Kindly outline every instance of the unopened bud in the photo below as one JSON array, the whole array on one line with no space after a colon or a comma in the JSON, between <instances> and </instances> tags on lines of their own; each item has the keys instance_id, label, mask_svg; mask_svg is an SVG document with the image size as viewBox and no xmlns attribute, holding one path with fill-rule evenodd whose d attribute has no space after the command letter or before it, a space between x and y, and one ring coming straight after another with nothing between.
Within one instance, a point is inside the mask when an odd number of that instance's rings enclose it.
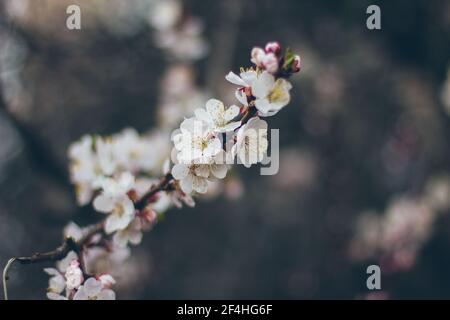
<instances>
[{"instance_id":1,"label":"unopened bud","mask_svg":"<svg viewBox=\"0 0 450 320\"><path fill-rule=\"evenodd\" d=\"M268 42L265 47L265 52L268 53L270 52L276 54L274 55L278 55L281 51L281 47L279 43L277 42Z\"/></svg>"}]
</instances>

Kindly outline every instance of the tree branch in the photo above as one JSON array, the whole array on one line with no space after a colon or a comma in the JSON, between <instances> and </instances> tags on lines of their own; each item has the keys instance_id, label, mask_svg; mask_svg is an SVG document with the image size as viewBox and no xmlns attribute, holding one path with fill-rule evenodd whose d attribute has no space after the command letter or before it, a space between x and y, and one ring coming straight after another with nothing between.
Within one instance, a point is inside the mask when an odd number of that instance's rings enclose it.
<instances>
[{"instance_id":1,"label":"tree branch","mask_svg":"<svg viewBox=\"0 0 450 320\"><path fill-rule=\"evenodd\" d=\"M65 238L63 243L54 250L42 253L35 253L31 256L15 257L9 259L3 271L3 277L4 299L8 300L7 283L9 270L15 261L23 265L49 261L57 261L63 259L70 251L74 251L79 255L81 255L84 246L88 244L92 237L96 234L103 231L105 220L105 218L98 223L85 227L86 231L82 238L76 241L71 237ZM173 180L173 176L169 173L162 177L159 183L151 188L142 198L135 202L135 208L140 211L144 209L151 199L160 191L165 191L170 189L170 185ZM83 270L84 274L87 271ZM82 266L84 270L84 264Z\"/></svg>"}]
</instances>

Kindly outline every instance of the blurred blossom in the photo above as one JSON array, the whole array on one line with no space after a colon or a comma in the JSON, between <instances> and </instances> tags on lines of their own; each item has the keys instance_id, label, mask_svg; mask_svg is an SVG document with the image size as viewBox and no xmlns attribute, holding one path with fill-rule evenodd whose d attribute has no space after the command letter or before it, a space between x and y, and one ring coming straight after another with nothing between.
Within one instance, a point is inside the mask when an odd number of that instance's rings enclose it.
<instances>
[{"instance_id":1,"label":"blurred blossom","mask_svg":"<svg viewBox=\"0 0 450 320\"><path fill-rule=\"evenodd\" d=\"M282 150L280 154L280 169L278 174L273 176L274 181L277 186L283 188L288 189L309 188L314 182L317 177L318 170L317 165L317 160L314 155L307 151L292 148L288 149Z\"/></svg>"},{"instance_id":2,"label":"blurred blossom","mask_svg":"<svg viewBox=\"0 0 450 320\"><path fill-rule=\"evenodd\" d=\"M152 6L151 6L148 18L150 23L153 27L159 31L163 31L168 30L174 28L179 21L181 17L182 13L182 9L181 2L174 0L158 0L154 2Z\"/></svg>"},{"instance_id":3,"label":"blurred blossom","mask_svg":"<svg viewBox=\"0 0 450 320\"><path fill-rule=\"evenodd\" d=\"M356 299L361 300L387 300L389 299L389 295L387 292L383 291L374 291L376 292L371 292L364 295L361 295L356 298Z\"/></svg>"},{"instance_id":4,"label":"blurred blossom","mask_svg":"<svg viewBox=\"0 0 450 320\"><path fill-rule=\"evenodd\" d=\"M5 0L4 2L5 10L8 16L13 17L19 17L23 16L26 12L31 1L27 0Z\"/></svg>"},{"instance_id":5,"label":"blurred blossom","mask_svg":"<svg viewBox=\"0 0 450 320\"><path fill-rule=\"evenodd\" d=\"M155 28L154 40L157 46L166 51L168 55L177 60L188 62L202 58L208 53L208 47L207 42L202 38L203 24L201 20L195 17L187 16L183 16L182 2L175 0L158 0L153 2L149 10L148 19L148 23Z\"/></svg>"},{"instance_id":6,"label":"blurred blossom","mask_svg":"<svg viewBox=\"0 0 450 320\"><path fill-rule=\"evenodd\" d=\"M203 26L200 20L193 18L191 18L185 22L178 28L174 30L172 29L157 32L155 36L155 42L159 47L168 51L172 57L178 60L195 60L204 57L208 51L208 46L201 36L203 30Z\"/></svg>"},{"instance_id":7,"label":"blurred blossom","mask_svg":"<svg viewBox=\"0 0 450 320\"><path fill-rule=\"evenodd\" d=\"M424 200L433 210L444 213L450 208L450 176L447 174L443 174L430 178L426 186L426 190Z\"/></svg>"},{"instance_id":8,"label":"blurred blossom","mask_svg":"<svg viewBox=\"0 0 450 320\"><path fill-rule=\"evenodd\" d=\"M447 75L446 80L443 85L441 91L441 99L444 106L444 109L446 113L450 116L450 65L447 70Z\"/></svg>"},{"instance_id":9,"label":"blurred blossom","mask_svg":"<svg viewBox=\"0 0 450 320\"><path fill-rule=\"evenodd\" d=\"M158 115L159 127L172 129L178 125L184 117L185 115L193 113L195 109L196 109L206 104L207 98L207 94L200 89L196 87L192 68L187 65L178 64L169 67L163 77L161 84L161 93L160 100L157 111Z\"/></svg>"},{"instance_id":10,"label":"blurred blossom","mask_svg":"<svg viewBox=\"0 0 450 320\"><path fill-rule=\"evenodd\" d=\"M0 85L1 93L4 97L6 103L12 108L16 108L22 104L23 94L23 86L21 78L21 71L23 67L23 64L27 54L27 50L24 44L18 36L5 30L0 30Z\"/></svg>"},{"instance_id":11,"label":"blurred blossom","mask_svg":"<svg viewBox=\"0 0 450 320\"><path fill-rule=\"evenodd\" d=\"M95 247L86 251L85 258L86 268L89 274L110 274L115 280L117 282L115 286L122 294L132 290L149 277L151 269L148 257L144 256L138 252L134 252L132 256L129 247L124 248L119 246L112 245L110 248Z\"/></svg>"},{"instance_id":12,"label":"blurred blossom","mask_svg":"<svg viewBox=\"0 0 450 320\"><path fill-rule=\"evenodd\" d=\"M351 243L351 256L357 260L378 259L384 269L391 272L408 269L414 265L418 252L430 235L434 224L440 213L448 211L450 207L449 195L450 189L450 179L446 176L430 179L423 194L417 197L402 196L393 199L388 206L384 214L379 214L372 212L361 214L356 227L356 234Z\"/></svg>"}]
</instances>

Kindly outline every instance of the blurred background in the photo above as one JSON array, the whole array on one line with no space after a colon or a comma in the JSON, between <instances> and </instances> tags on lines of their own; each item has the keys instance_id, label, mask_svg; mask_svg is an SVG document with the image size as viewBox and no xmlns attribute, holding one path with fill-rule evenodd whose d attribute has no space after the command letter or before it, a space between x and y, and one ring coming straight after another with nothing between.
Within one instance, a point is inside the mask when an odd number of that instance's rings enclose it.
<instances>
[{"instance_id":1,"label":"blurred background","mask_svg":"<svg viewBox=\"0 0 450 320\"><path fill-rule=\"evenodd\" d=\"M276 40L302 56L302 72L292 78L292 101L284 110L268 120L270 128L280 128L280 172L273 176L260 176L258 167L238 167L224 188L199 201L194 209L171 210L132 252L126 264L118 266L123 277L117 289L118 299L355 299L450 298L450 1L298 1L250 0L246 1L68 0L2 0L0 6L0 262L3 267L9 257L52 249L61 242L62 229L71 219L82 226L96 220L89 208L78 208L69 178L67 152L69 144L87 133L112 134L130 126L141 132L177 127L179 120L212 96L234 104L233 86L224 80L226 72L250 65L250 48ZM48 277L41 269L52 264L14 266L10 273L9 291L11 299L44 299ZM383 289L372 293L366 287L366 269L371 264L381 265ZM81 30L66 29L66 7L72 3L81 6ZM381 6L381 30L366 29L366 8L372 3Z\"/></svg>"}]
</instances>

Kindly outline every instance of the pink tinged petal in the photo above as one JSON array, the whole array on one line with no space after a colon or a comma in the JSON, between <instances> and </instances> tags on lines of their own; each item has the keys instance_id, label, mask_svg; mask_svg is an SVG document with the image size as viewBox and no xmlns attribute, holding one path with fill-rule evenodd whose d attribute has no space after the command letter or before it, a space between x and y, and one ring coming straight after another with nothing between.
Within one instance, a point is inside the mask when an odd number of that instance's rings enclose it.
<instances>
[{"instance_id":1,"label":"pink tinged petal","mask_svg":"<svg viewBox=\"0 0 450 320\"><path fill-rule=\"evenodd\" d=\"M193 181L192 185L194 190L199 193L203 193L202 194L207 192L207 185L208 187L207 181L205 178L199 177L193 177Z\"/></svg>"},{"instance_id":2,"label":"pink tinged petal","mask_svg":"<svg viewBox=\"0 0 450 320\"><path fill-rule=\"evenodd\" d=\"M182 191L187 194L190 194L192 191L193 185L192 187L193 181L193 176L191 175L187 175L186 177L181 180L180 181L180 186Z\"/></svg>"},{"instance_id":3,"label":"pink tinged petal","mask_svg":"<svg viewBox=\"0 0 450 320\"><path fill-rule=\"evenodd\" d=\"M84 285L83 285L85 293L90 297L98 295L101 291L103 286L102 285L101 281L94 279L96 278L91 277L85 281Z\"/></svg>"},{"instance_id":4,"label":"pink tinged petal","mask_svg":"<svg viewBox=\"0 0 450 320\"><path fill-rule=\"evenodd\" d=\"M268 94L273 86L275 82L275 80L274 76L267 72L263 72L262 74L258 76L257 80L253 83L252 90L253 95L257 98L265 98Z\"/></svg>"},{"instance_id":5,"label":"pink tinged petal","mask_svg":"<svg viewBox=\"0 0 450 320\"><path fill-rule=\"evenodd\" d=\"M109 197L102 194L101 194L94 199L93 205L96 210L103 213L108 213L112 211L114 207L114 201Z\"/></svg>"},{"instance_id":6,"label":"pink tinged petal","mask_svg":"<svg viewBox=\"0 0 450 320\"><path fill-rule=\"evenodd\" d=\"M177 180L181 180L185 178L188 174L189 173L189 169L187 165L183 164L175 164L173 168L172 169L172 173L173 177Z\"/></svg>"},{"instance_id":7,"label":"pink tinged petal","mask_svg":"<svg viewBox=\"0 0 450 320\"><path fill-rule=\"evenodd\" d=\"M104 289L97 295L97 299L100 300L115 300L116 298L115 292L110 289Z\"/></svg>"},{"instance_id":8,"label":"pink tinged petal","mask_svg":"<svg viewBox=\"0 0 450 320\"><path fill-rule=\"evenodd\" d=\"M225 119L228 123L230 121L239 115L240 108L238 106L234 105L231 105L225 112Z\"/></svg>"},{"instance_id":9,"label":"pink tinged petal","mask_svg":"<svg viewBox=\"0 0 450 320\"><path fill-rule=\"evenodd\" d=\"M109 287L115 284L116 282L114 278L110 275L108 274L104 274L99 277L100 282L102 283L103 287Z\"/></svg>"},{"instance_id":10,"label":"pink tinged petal","mask_svg":"<svg viewBox=\"0 0 450 320\"><path fill-rule=\"evenodd\" d=\"M239 76L234 73L230 71L225 77L226 80L236 85L245 87L247 86L246 82L242 80Z\"/></svg>"},{"instance_id":11,"label":"pink tinged petal","mask_svg":"<svg viewBox=\"0 0 450 320\"><path fill-rule=\"evenodd\" d=\"M227 166L225 165L218 165L216 164L211 166L211 171L214 176L219 179L224 179L227 173Z\"/></svg>"},{"instance_id":12,"label":"pink tinged petal","mask_svg":"<svg viewBox=\"0 0 450 320\"><path fill-rule=\"evenodd\" d=\"M261 66L261 60L262 58L265 54L264 50L258 47L254 47L251 52L251 62L258 66Z\"/></svg>"}]
</instances>

